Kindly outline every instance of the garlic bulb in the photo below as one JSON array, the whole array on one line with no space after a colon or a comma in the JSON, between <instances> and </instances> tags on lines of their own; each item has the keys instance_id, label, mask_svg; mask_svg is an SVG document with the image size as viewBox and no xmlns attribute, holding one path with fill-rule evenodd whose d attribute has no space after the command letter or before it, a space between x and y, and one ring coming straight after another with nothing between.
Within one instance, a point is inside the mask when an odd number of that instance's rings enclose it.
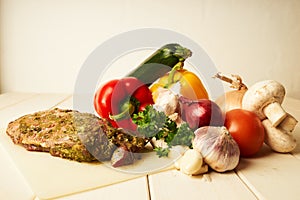
<instances>
[{"instance_id":1,"label":"garlic bulb","mask_svg":"<svg viewBox=\"0 0 300 200\"><path fill-rule=\"evenodd\" d=\"M226 127L223 126L221 127L206 126L200 128L195 131L195 137L193 141L193 148L201 153L203 157L205 162L213 169L218 172L223 172L234 169L239 163L240 151L238 145L232 137Z\"/></svg>"}]
</instances>

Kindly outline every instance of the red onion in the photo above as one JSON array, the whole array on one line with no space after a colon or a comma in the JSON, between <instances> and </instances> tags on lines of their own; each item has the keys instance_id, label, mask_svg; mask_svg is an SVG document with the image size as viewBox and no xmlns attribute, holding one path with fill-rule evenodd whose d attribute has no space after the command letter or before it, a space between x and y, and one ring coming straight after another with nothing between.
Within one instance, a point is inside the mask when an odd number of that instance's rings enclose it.
<instances>
[{"instance_id":1,"label":"red onion","mask_svg":"<svg viewBox=\"0 0 300 200\"><path fill-rule=\"evenodd\" d=\"M179 102L181 111L181 115L182 119L188 123L191 129L196 129L203 126L223 126L224 124L224 117L220 108L217 104L212 101L208 99L191 100L182 96L180 97L179 98Z\"/></svg>"}]
</instances>

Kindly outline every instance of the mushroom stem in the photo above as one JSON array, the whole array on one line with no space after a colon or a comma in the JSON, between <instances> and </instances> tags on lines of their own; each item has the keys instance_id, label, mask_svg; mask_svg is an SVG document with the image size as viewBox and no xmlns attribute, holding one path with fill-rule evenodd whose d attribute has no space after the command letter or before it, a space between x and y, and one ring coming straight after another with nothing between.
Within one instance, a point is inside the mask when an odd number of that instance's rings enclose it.
<instances>
[{"instance_id":1,"label":"mushroom stem","mask_svg":"<svg viewBox=\"0 0 300 200\"><path fill-rule=\"evenodd\" d=\"M285 111L278 102L274 102L269 104L263 108L263 112L270 121L273 127L276 127L286 118L287 114Z\"/></svg>"},{"instance_id":2,"label":"mushroom stem","mask_svg":"<svg viewBox=\"0 0 300 200\"><path fill-rule=\"evenodd\" d=\"M279 127L284 130L288 133L291 134L293 131L298 122L292 115L288 114L286 118L279 124Z\"/></svg>"}]
</instances>

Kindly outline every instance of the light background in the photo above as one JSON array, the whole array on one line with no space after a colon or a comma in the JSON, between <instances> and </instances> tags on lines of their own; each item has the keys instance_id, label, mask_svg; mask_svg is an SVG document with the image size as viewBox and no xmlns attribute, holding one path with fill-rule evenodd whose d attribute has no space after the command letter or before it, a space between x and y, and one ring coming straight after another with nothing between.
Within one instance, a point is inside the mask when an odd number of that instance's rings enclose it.
<instances>
[{"instance_id":1,"label":"light background","mask_svg":"<svg viewBox=\"0 0 300 200\"><path fill-rule=\"evenodd\" d=\"M103 42L115 35L131 30L148 27L168 29L183 34L196 42L205 50L215 63L219 71L228 74L238 74L242 76L248 86L260 80L267 79L274 79L284 84L288 96L300 99L300 0L163 0L113 0L109 1L97 0L0 0L0 88L2 93L14 91L23 92L72 93L77 75L82 65L92 51ZM130 56L126 62L136 64L143 60L143 54L139 57Z\"/></svg>"}]
</instances>

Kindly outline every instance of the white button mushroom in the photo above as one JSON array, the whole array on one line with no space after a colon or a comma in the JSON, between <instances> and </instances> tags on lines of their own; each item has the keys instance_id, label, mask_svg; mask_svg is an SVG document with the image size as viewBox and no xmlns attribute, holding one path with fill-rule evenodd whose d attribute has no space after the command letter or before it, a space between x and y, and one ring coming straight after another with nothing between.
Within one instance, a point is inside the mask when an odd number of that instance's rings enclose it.
<instances>
[{"instance_id":1,"label":"white button mushroom","mask_svg":"<svg viewBox=\"0 0 300 200\"><path fill-rule=\"evenodd\" d=\"M285 89L282 84L278 83L277 81L271 80L262 81L258 82L248 89L243 98L242 103L242 108L248 110L255 112L261 120L268 118L273 126L276 127L286 118L287 114L281 106L283 100L285 95Z\"/></svg>"},{"instance_id":2,"label":"white button mushroom","mask_svg":"<svg viewBox=\"0 0 300 200\"><path fill-rule=\"evenodd\" d=\"M293 132L294 129L298 122L294 117L289 114L288 113L287 117L277 126L284 130L288 133L289 133L289 134Z\"/></svg>"},{"instance_id":3,"label":"white button mushroom","mask_svg":"<svg viewBox=\"0 0 300 200\"><path fill-rule=\"evenodd\" d=\"M273 127L270 121L271 120L266 119L262 121L262 123L265 129L265 143L273 150L277 152L284 153L290 152L295 149L296 145L297 145L296 140L290 133L283 129L279 127Z\"/></svg>"}]
</instances>

